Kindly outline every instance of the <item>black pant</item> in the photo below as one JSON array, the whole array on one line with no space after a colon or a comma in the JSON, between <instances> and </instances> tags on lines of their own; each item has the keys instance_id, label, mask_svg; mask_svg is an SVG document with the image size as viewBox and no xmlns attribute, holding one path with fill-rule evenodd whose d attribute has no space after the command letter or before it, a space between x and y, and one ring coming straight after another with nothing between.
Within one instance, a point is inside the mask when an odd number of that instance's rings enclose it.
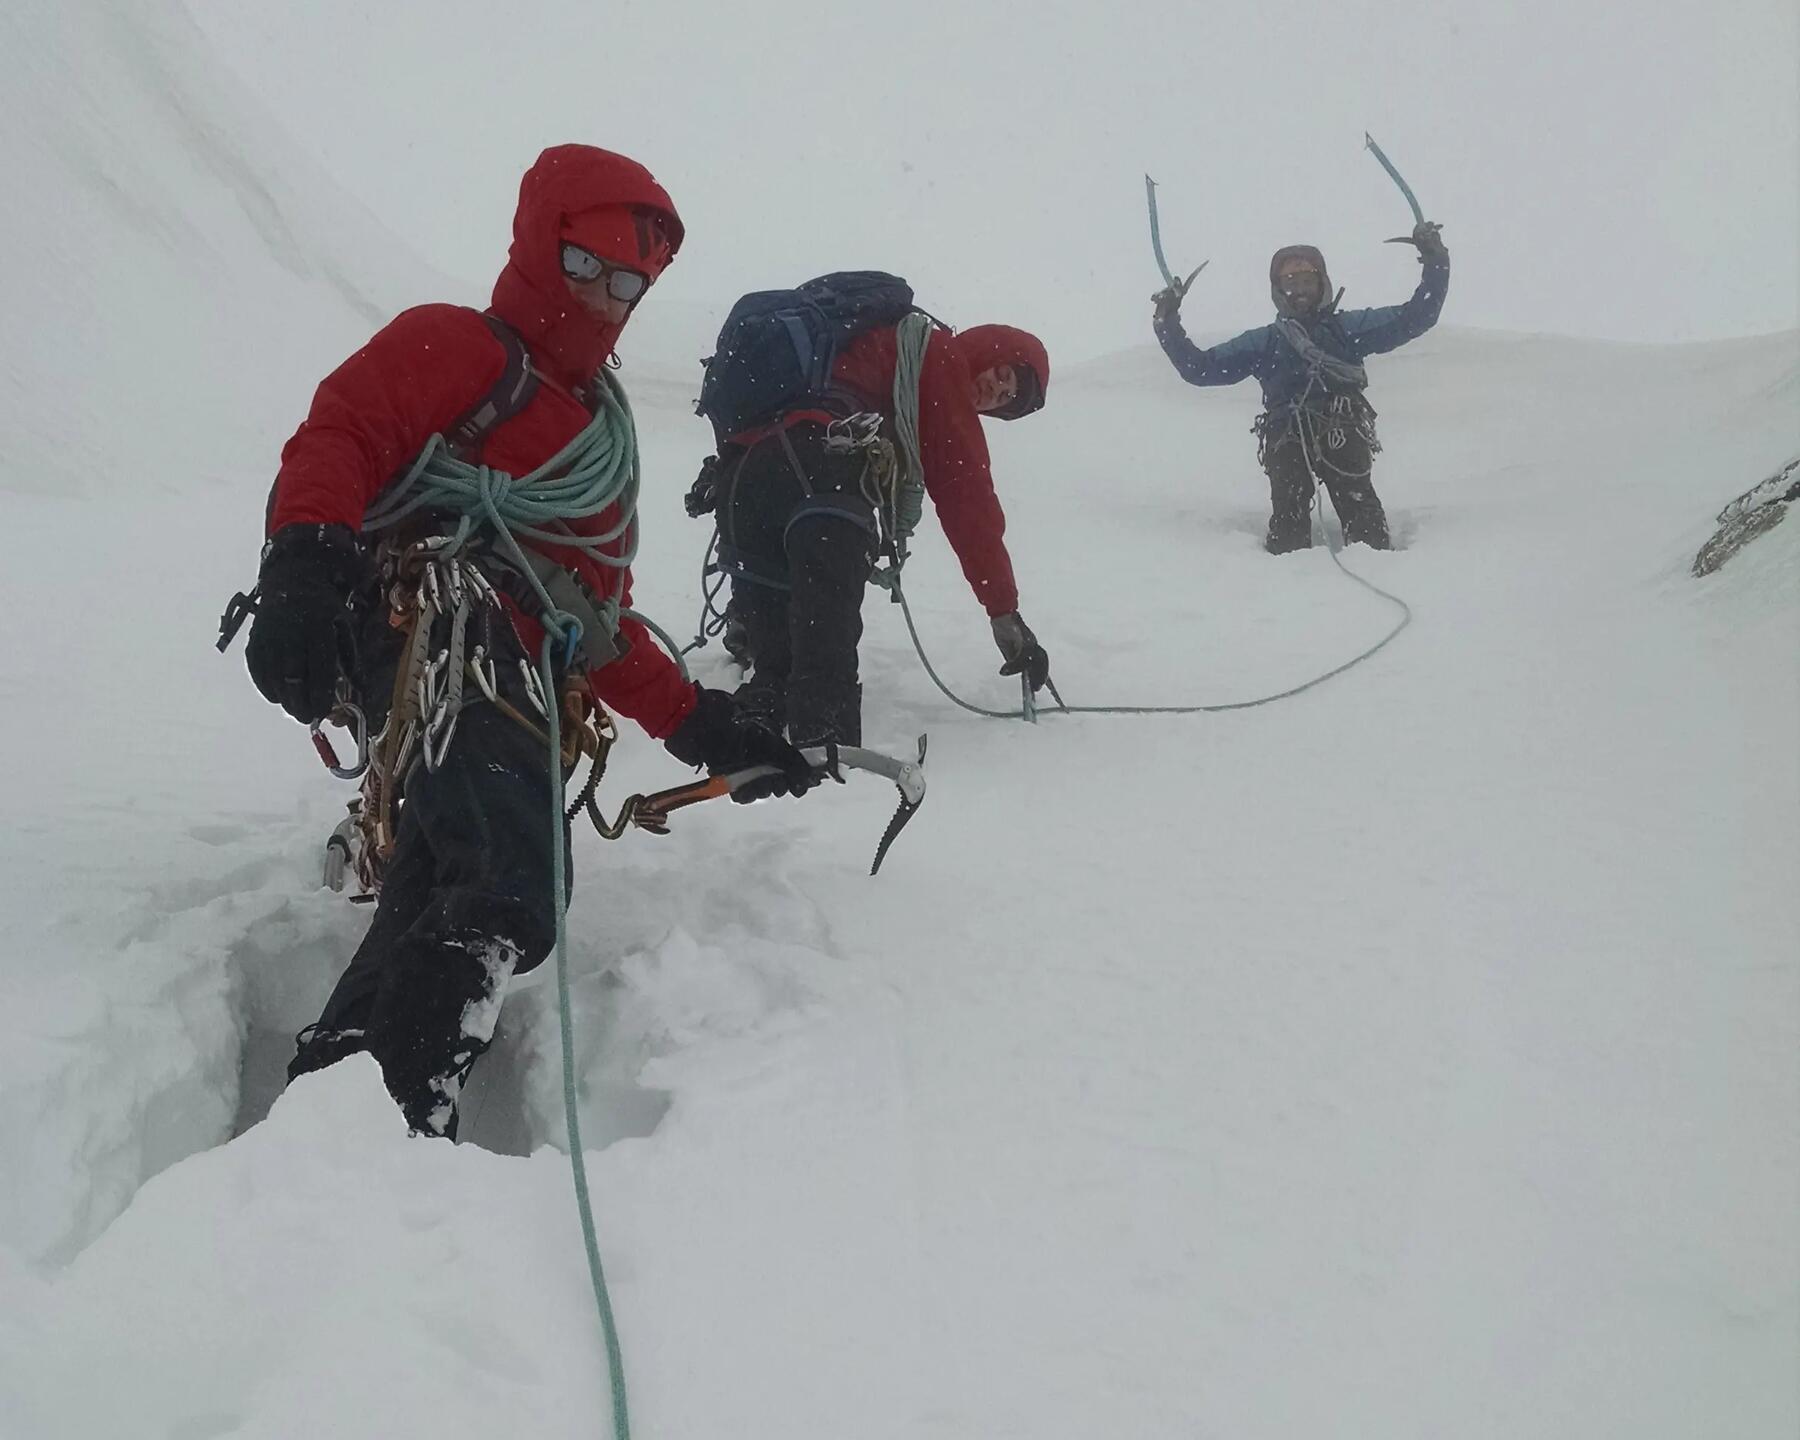
<instances>
[{"instance_id":1,"label":"black pant","mask_svg":"<svg viewBox=\"0 0 1800 1440\"><path fill-rule=\"evenodd\" d=\"M396 843L371 926L314 1025L300 1033L289 1079L321 1068L365 1050L379 1061L387 1087L416 1133L454 1136L456 1099L467 1072L491 1042L507 981L541 962L554 945L553 858L548 747L491 704L478 701L462 713L447 757L435 773L416 763L407 779Z\"/></svg>"},{"instance_id":2,"label":"black pant","mask_svg":"<svg viewBox=\"0 0 1800 1440\"><path fill-rule=\"evenodd\" d=\"M1296 427L1268 441L1263 463L1270 482L1272 508L1265 547L1274 554L1311 546L1311 507L1315 490L1314 475L1324 484L1342 524L1346 543L1366 543L1377 549L1390 549L1389 531L1383 507L1371 484L1372 455L1366 439L1351 426L1338 430L1344 441L1340 449L1329 448L1322 425L1309 446Z\"/></svg>"},{"instance_id":3,"label":"black pant","mask_svg":"<svg viewBox=\"0 0 1800 1440\"><path fill-rule=\"evenodd\" d=\"M850 746L861 742L857 649L862 631L861 606L873 564L879 532L871 504L861 491L866 459L859 453L835 454L824 450L822 427L805 424L758 443L734 462L721 517L721 557L733 575L731 604L744 623L753 667L752 678L738 691L741 703L779 724L785 718L791 742L802 747L833 740Z\"/></svg>"}]
</instances>

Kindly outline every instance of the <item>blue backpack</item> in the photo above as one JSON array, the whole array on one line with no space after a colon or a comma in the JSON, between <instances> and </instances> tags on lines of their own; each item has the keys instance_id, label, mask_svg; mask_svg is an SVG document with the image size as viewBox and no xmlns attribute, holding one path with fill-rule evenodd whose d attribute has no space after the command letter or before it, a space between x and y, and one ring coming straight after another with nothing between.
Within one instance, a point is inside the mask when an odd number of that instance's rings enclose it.
<instances>
[{"instance_id":1,"label":"blue backpack","mask_svg":"<svg viewBox=\"0 0 1800 1440\"><path fill-rule=\"evenodd\" d=\"M720 447L737 434L771 422L796 408L820 408L847 414L855 405L832 386L832 372L842 342L871 329L898 322L914 309L912 289L903 279L878 271L837 272L805 282L796 289L755 292L742 297L731 310L721 330L715 353L707 360L696 412L710 420Z\"/></svg>"}]
</instances>

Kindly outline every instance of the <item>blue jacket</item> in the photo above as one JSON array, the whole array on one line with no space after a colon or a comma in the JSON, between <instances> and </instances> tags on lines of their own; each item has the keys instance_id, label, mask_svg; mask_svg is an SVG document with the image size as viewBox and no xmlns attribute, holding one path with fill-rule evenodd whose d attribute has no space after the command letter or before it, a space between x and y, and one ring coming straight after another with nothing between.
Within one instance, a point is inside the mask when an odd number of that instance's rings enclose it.
<instances>
[{"instance_id":1,"label":"blue jacket","mask_svg":"<svg viewBox=\"0 0 1800 1440\"><path fill-rule=\"evenodd\" d=\"M1261 384L1265 408L1271 411L1296 401L1307 388L1309 376L1304 362L1272 325L1251 330L1211 348L1201 349L1187 337L1176 309L1161 314L1154 323L1157 339L1183 379L1197 386L1231 385L1254 375ZM1410 299L1399 305L1342 312L1328 310L1305 321L1313 339L1324 351L1345 361L1360 362L1368 355L1388 352L1422 335L1437 322L1448 290L1448 256L1426 262L1418 287Z\"/></svg>"}]
</instances>

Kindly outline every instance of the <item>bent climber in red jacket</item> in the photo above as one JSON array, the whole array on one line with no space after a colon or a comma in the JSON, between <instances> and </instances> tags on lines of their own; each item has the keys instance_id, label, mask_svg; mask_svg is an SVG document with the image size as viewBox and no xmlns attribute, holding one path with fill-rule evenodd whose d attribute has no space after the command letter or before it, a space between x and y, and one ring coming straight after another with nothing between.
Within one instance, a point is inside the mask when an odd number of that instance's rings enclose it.
<instances>
[{"instance_id":1,"label":"bent climber in red jacket","mask_svg":"<svg viewBox=\"0 0 1800 1440\"><path fill-rule=\"evenodd\" d=\"M414 1132L454 1136L457 1094L471 1066L489 1045L509 978L539 965L554 943L553 841L544 792L553 784L543 722L549 703L579 725L595 701L628 714L681 761L717 772L770 762L781 772L737 795L802 794L817 778L802 756L770 729L744 716L730 695L690 685L637 620L616 613L629 599L628 563L636 522L613 502L538 523L517 557L489 531L453 562L433 557L456 520L437 504L370 534L364 516L439 435L458 459L521 478L561 454L610 400L606 363L632 310L680 248L684 229L666 192L639 163L589 146L546 149L522 181L511 250L487 312L441 303L403 312L319 385L309 416L285 447L270 503L248 667L262 695L309 724L353 698L386 733L376 773L388 796L402 795L371 927L315 1023L300 1034L290 1079L362 1050L372 1053ZM544 634L541 585L559 612L583 618L580 643L557 660L558 694L546 696L533 676ZM444 602L416 644L404 626L433 585Z\"/></svg>"},{"instance_id":2,"label":"bent climber in red jacket","mask_svg":"<svg viewBox=\"0 0 1800 1440\"><path fill-rule=\"evenodd\" d=\"M862 631L861 604L882 540L864 454L832 444L828 426L854 411L880 417L882 434L898 442L896 368L901 346L899 326L891 322L856 332L835 355L828 392L799 399L771 422L727 438L718 459L721 564L732 574L732 610L743 625L754 674L736 693L744 707L786 726L795 745L861 743L861 698L857 650ZM1005 675L1024 674L1035 693L1049 678L1048 656L1023 618L980 418L1017 419L1043 407L1049 378L1048 352L1036 336L1010 327L988 324L957 333L933 324L920 359L916 389L917 453L921 480L974 595L988 614ZM811 281L817 287L844 280L904 285L876 271Z\"/></svg>"}]
</instances>

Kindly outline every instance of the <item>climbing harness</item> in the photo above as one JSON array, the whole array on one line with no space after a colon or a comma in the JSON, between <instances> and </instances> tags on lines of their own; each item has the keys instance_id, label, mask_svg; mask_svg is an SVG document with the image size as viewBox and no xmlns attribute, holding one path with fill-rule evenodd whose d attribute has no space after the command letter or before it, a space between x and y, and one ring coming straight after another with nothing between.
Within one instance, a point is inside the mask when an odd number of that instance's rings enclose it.
<instances>
[{"instance_id":1,"label":"climbing harness","mask_svg":"<svg viewBox=\"0 0 1800 1440\"><path fill-rule=\"evenodd\" d=\"M1370 471L1351 472L1326 459L1326 453L1343 451L1353 434L1366 446L1371 457L1382 450L1376 426L1378 413L1361 392L1330 392L1317 404L1294 402L1259 414L1250 429L1258 440L1257 463L1265 465L1270 454L1302 439L1303 426L1314 442L1316 457L1345 478L1366 478Z\"/></svg>"},{"instance_id":2,"label":"climbing harness","mask_svg":"<svg viewBox=\"0 0 1800 1440\"><path fill-rule=\"evenodd\" d=\"M923 517L925 490L919 440L919 383L926 350L936 323L926 312L915 310L896 323L896 361L892 394L893 434L880 411L860 411L828 421L822 445L832 455L860 454L865 458L856 491L876 517L878 562L871 571L869 583L893 593L909 554L910 541ZM720 554L723 521L716 521L703 558L701 576L702 607L694 638L682 650L683 655L704 647L712 638L727 633L731 621L717 601L732 573ZM683 502L691 518L728 509L737 476L726 482L720 478L723 461L709 456ZM790 468L805 493L812 494L811 484L784 429L775 435L787 453Z\"/></svg>"}]
</instances>

